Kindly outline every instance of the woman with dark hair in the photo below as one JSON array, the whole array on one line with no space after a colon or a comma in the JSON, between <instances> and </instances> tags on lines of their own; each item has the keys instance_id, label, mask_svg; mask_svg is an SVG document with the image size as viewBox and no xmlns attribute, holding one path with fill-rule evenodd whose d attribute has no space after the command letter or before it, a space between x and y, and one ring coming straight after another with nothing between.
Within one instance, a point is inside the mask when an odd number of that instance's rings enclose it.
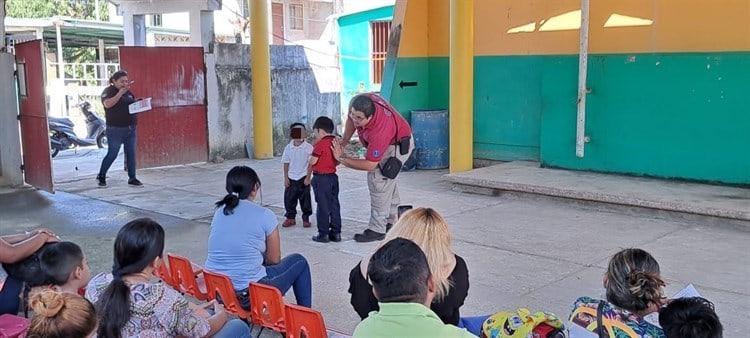
<instances>
[{"instance_id":1,"label":"woman with dark hair","mask_svg":"<svg viewBox=\"0 0 750 338\"><path fill-rule=\"evenodd\" d=\"M273 286L285 293L292 287L298 305L312 307L312 297L310 268L306 259L301 254L294 254L281 258L280 241L277 218L272 211L254 202L261 184L257 172L246 166L236 166L229 171L226 178L226 190L228 194L216 204L217 208L212 221L208 244L208 252L205 269L229 276L239 299L245 309L249 309L249 282L257 282Z\"/></svg>"},{"instance_id":2,"label":"woman with dark hair","mask_svg":"<svg viewBox=\"0 0 750 338\"><path fill-rule=\"evenodd\" d=\"M159 224L148 218L142 218L131 221L121 228L116 237L114 247L114 266L111 274L99 274L92 279L86 290L86 297L95 304L99 319L98 336L111 338L130 337L250 337L250 330L245 323L237 319L227 322L227 314L222 306L214 302L202 305L196 305L187 301L184 296L162 283L151 283L152 272L162 264L165 234L163 229ZM214 314L210 316L206 309L213 305Z\"/></svg>"},{"instance_id":3,"label":"woman with dark hair","mask_svg":"<svg viewBox=\"0 0 750 338\"><path fill-rule=\"evenodd\" d=\"M124 144L125 160L129 178L128 185L135 187L140 187L144 185L136 178L135 157L137 115L129 113L129 105L137 100L130 90L133 81L129 80L127 72L119 70L109 78L110 85L103 90L101 97L102 103L104 107L106 120L106 134L108 142L108 151L101 164L100 170L96 178L100 187L106 187L106 174L119 153L120 147Z\"/></svg>"},{"instance_id":4,"label":"woman with dark hair","mask_svg":"<svg viewBox=\"0 0 750 338\"><path fill-rule=\"evenodd\" d=\"M606 300L595 299L587 297L582 297L576 300L570 317L569 338L623 337L624 338L664 338L665 334L658 324L658 320L650 320L650 315L658 313L663 301L663 288L665 284L660 275L660 267L656 260L647 252L641 249L633 248L623 250L617 253L610 259L607 271L604 277L604 286L606 290Z\"/></svg>"}]
</instances>

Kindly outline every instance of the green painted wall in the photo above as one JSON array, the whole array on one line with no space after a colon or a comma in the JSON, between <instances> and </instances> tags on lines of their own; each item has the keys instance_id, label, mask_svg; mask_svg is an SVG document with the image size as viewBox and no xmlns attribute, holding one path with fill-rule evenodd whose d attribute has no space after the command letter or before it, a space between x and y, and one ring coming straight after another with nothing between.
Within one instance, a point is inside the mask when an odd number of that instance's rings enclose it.
<instances>
[{"instance_id":1,"label":"green painted wall","mask_svg":"<svg viewBox=\"0 0 750 338\"><path fill-rule=\"evenodd\" d=\"M370 22L380 20L391 20L393 13L393 5L348 15L338 18L339 32L339 48L342 79L342 111L346 111L351 98L360 92L379 91L380 85L374 86L372 82L371 65L370 61L371 51ZM364 84L364 88L360 88L360 82Z\"/></svg>"},{"instance_id":2,"label":"green painted wall","mask_svg":"<svg viewBox=\"0 0 750 338\"><path fill-rule=\"evenodd\" d=\"M587 99L587 121L586 134L592 138L586 146L584 159L575 158L575 136L577 56L552 57L545 64L542 81L544 102L541 138L541 159L544 166L566 168L739 184L750 184L750 53L669 53L590 56L588 83L592 90Z\"/></svg>"},{"instance_id":3,"label":"green painted wall","mask_svg":"<svg viewBox=\"0 0 750 338\"><path fill-rule=\"evenodd\" d=\"M538 159L544 166L551 167L750 185L750 52L731 53L681 53L590 55L588 83L592 90L588 97L587 114L587 134L591 139L583 159L575 158L575 134L578 55L521 56L483 56L475 58L474 157L501 160ZM399 111L428 108L446 108L448 104L448 58L398 58L391 87L391 101ZM420 86L401 89L396 85L401 81L419 81Z\"/></svg>"},{"instance_id":4,"label":"green painted wall","mask_svg":"<svg viewBox=\"0 0 750 338\"><path fill-rule=\"evenodd\" d=\"M541 122L541 76L543 57L475 57L474 156L478 158L505 160L539 160L539 137ZM449 105L449 61L447 57L438 58L398 58L391 101L395 108L407 115L411 109L447 109ZM402 81L419 81L419 87L406 87L402 89L396 84Z\"/></svg>"}]
</instances>

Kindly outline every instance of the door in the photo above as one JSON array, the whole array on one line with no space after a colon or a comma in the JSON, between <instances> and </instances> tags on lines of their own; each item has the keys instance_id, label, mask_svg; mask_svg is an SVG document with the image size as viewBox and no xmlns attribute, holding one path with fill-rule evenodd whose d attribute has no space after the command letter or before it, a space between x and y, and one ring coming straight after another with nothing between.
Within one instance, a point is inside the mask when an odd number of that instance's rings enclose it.
<instances>
[{"instance_id":1,"label":"door","mask_svg":"<svg viewBox=\"0 0 750 338\"><path fill-rule=\"evenodd\" d=\"M120 47L120 66L128 72L130 81L135 81L130 88L136 98L151 98L152 109L138 114L136 164L138 168L143 168L204 162L208 159L208 139L204 56L202 47Z\"/></svg>"},{"instance_id":2,"label":"door","mask_svg":"<svg viewBox=\"0 0 750 338\"><path fill-rule=\"evenodd\" d=\"M281 3L272 3L272 23L273 45L283 45L285 37L284 18L284 5Z\"/></svg>"},{"instance_id":3,"label":"door","mask_svg":"<svg viewBox=\"0 0 750 338\"><path fill-rule=\"evenodd\" d=\"M25 182L41 190L54 193L51 153L47 116L45 85L46 81L45 66L43 51L43 45L41 39L15 44L15 52L16 56L19 98L19 119L21 135L23 170Z\"/></svg>"}]
</instances>

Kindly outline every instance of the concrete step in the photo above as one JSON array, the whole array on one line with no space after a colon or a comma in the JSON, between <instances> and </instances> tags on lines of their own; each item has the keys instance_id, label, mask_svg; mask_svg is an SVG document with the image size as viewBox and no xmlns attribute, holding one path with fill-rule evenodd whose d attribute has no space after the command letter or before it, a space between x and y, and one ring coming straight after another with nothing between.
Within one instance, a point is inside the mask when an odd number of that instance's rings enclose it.
<instances>
[{"instance_id":1,"label":"concrete step","mask_svg":"<svg viewBox=\"0 0 750 338\"><path fill-rule=\"evenodd\" d=\"M448 174L443 177L454 184L453 189L459 191L489 195L495 195L507 191L623 206L645 208L686 214L713 217L750 223L750 189L728 186L713 185L649 178L556 169L540 168L538 162L507 162L460 173Z\"/></svg>"}]
</instances>

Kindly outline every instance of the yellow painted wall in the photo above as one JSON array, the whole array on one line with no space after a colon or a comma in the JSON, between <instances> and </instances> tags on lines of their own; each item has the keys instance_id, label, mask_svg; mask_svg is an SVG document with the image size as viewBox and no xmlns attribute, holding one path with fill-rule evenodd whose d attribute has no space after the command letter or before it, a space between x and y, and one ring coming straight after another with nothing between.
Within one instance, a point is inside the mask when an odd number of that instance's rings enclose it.
<instances>
[{"instance_id":1,"label":"yellow painted wall","mask_svg":"<svg viewBox=\"0 0 750 338\"><path fill-rule=\"evenodd\" d=\"M685 52L739 51L750 51L750 0L639 0L613 1L591 0L590 53ZM475 55L519 55L578 54L580 15L580 0L475 0ZM401 10L404 16L404 29L399 52L400 57L448 56L449 50L449 0L397 0L396 12Z\"/></svg>"}]
</instances>

